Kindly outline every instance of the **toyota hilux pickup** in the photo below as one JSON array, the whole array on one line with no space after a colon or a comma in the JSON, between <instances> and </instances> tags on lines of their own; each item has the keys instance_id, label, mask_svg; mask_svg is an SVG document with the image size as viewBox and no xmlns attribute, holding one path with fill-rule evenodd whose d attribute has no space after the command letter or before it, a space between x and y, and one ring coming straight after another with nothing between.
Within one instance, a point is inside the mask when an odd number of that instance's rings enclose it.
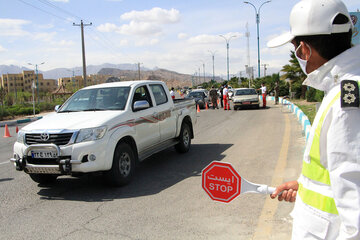
<instances>
[{"instance_id":1,"label":"toyota hilux pickup","mask_svg":"<svg viewBox=\"0 0 360 240\"><path fill-rule=\"evenodd\" d=\"M76 92L62 105L55 108L55 112L47 115L41 119L22 128L18 133L13 156L10 160L18 170L27 173L34 182L45 184L54 182L59 175L71 175L75 176L87 173L100 172L111 185L119 186L127 184L131 179L134 173L136 164L153 154L173 146L178 152L183 153L189 151L194 134L193 128L196 121L196 106L194 100L180 99L172 100L169 91L164 82L144 80L107 83L86 87Z\"/></svg>"}]
</instances>

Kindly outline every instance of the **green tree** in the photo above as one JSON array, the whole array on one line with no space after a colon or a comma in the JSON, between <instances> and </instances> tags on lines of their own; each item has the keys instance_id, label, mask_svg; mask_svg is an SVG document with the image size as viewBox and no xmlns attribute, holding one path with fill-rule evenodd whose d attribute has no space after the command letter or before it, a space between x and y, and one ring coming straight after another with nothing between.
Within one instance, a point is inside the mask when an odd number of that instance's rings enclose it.
<instances>
[{"instance_id":1,"label":"green tree","mask_svg":"<svg viewBox=\"0 0 360 240\"><path fill-rule=\"evenodd\" d=\"M295 92L295 97L298 98L302 97L301 98L305 99L306 88L307 87L302 85L303 81L306 79L306 75L303 72L301 68L297 59L296 59L294 51L291 51L290 56L289 64L288 64L284 66L283 67L281 71L285 73L282 77L284 80L287 79L291 82L290 83L291 92Z\"/></svg>"}]
</instances>

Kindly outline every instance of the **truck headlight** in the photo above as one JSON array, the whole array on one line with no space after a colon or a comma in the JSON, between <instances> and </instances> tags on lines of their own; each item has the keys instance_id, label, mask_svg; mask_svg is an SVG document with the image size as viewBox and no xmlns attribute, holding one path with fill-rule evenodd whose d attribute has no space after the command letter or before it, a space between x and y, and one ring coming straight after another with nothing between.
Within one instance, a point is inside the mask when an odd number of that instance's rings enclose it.
<instances>
[{"instance_id":1,"label":"truck headlight","mask_svg":"<svg viewBox=\"0 0 360 240\"><path fill-rule=\"evenodd\" d=\"M80 130L75 142L78 143L88 141L98 140L102 138L105 134L107 129L104 125L103 127L91 128L86 129L82 129Z\"/></svg>"},{"instance_id":2,"label":"truck headlight","mask_svg":"<svg viewBox=\"0 0 360 240\"><path fill-rule=\"evenodd\" d=\"M20 143L24 143L25 141L25 132L21 131L20 130L17 134L17 140L16 141Z\"/></svg>"}]
</instances>

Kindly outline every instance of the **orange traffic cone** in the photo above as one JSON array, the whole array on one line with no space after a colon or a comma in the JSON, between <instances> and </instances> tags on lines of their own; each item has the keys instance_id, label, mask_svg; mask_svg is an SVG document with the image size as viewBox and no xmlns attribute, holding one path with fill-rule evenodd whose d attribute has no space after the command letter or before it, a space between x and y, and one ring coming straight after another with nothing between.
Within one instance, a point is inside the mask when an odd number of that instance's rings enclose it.
<instances>
[{"instance_id":1,"label":"orange traffic cone","mask_svg":"<svg viewBox=\"0 0 360 240\"><path fill-rule=\"evenodd\" d=\"M11 137L10 132L9 134L9 130L7 124L5 124L5 132L3 137L5 138L6 137Z\"/></svg>"},{"instance_id":2,"label":"orange traffic cone","mask_svg":"<svg viewBox=\"0 0 360 240\"><path fill-rule=\"evenodd\" d=\"M18 133L19 129L17 125L16 128L16 133Z\"/></svg>"},{"instance_id":3,"label":"orange traffic cone","mask_svg":"<svg viewBox=\"0 0 360 240\"><path fill-rule=\"evenodd\" d=\"M200 110L199 105L197 105L197 111L199 114Z\"/></svg>"},{"instance_id":4,"label":"orange traffic cone","mask_svg":"<svg viewBox=\"0 0 360 240\"><path fill-rule=\"evenodd\" d=\"M220 99L218 97L217 102L218 107L220 104Z\"/></svg>"},{"instance_id":5,"label":"orange traffic cone","mask_svg":"<svg viewBox=\"0 0 360 240\"><path fill-rule=\"evenodd\" d=\"M208 103L206 101L205 109L208 110Z\"/></svg>"}]
</instances>

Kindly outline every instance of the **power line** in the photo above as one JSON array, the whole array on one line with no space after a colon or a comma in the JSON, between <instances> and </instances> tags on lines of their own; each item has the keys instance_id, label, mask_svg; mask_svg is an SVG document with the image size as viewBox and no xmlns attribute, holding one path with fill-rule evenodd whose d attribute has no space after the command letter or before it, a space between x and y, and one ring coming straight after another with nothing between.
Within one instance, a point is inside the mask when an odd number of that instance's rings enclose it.
<instances>
[{"instance_id":1,"label":"power line","mask_svg":"<svg viewBox=\"0 0 360 240\"><path fill-rule=\"evenodd\" d=\"M62 17L47 11L31 4L26 2L22 0L17 0L19 1L38 10L53 16L58 18L67 22L71 22L67 19Z\"/></svg>"},{"instance_id":2,"label":"power line","mask_svg":"<svg viewBox=\"0 0 360 240\"><path fill-rule=\"evenodd\" d=\"M52 3L46 0L38 0L38 1L51 7L52 8L62 12L70 16L78 19L79 20L84 20L88 22L90 22L90 21L80 17L76 15L75 14L68 11L59 7Z\"/></svg>"}]
</instances>

